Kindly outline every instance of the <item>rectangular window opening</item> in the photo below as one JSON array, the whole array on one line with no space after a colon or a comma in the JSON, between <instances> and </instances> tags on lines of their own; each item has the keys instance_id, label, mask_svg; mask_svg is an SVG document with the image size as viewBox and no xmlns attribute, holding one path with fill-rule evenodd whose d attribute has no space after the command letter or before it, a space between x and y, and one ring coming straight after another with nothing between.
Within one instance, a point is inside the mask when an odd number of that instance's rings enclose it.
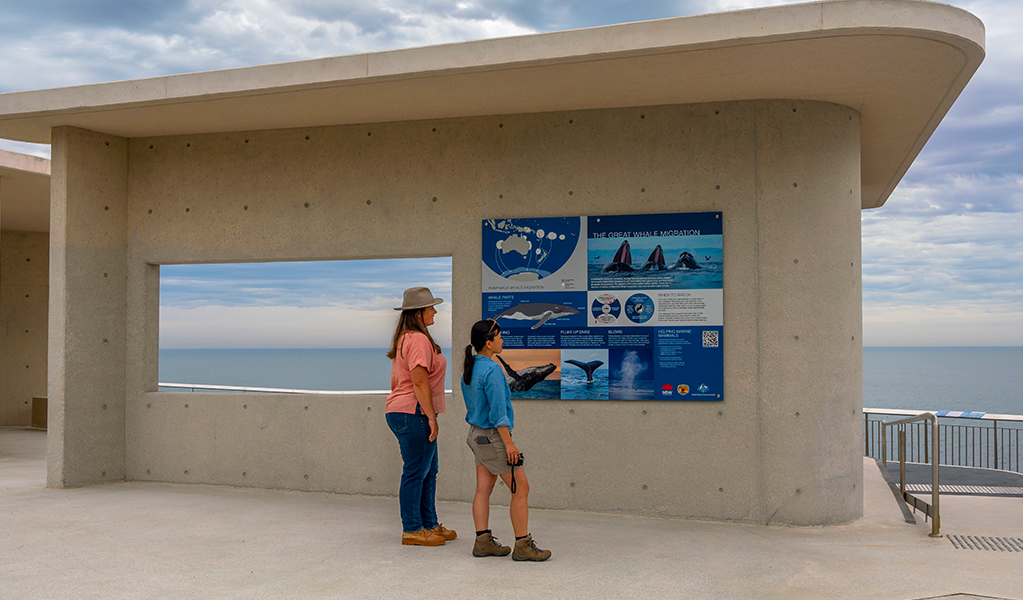
<instances>
[{"instance_id":1,"label":"rectangular window opening","mask_svg":"<svg viewBox=\"0 0 1023 600\"><path fill-rule=\"evenodd\" d=\"M296 390L321 392L390 391L390 360L385 356L390 346L404 289L424 285L445 302L439 304L435 324L428 329L449 362L446 387L451 388L451 257L358 260L160 265L159 390L170 392L226 392Z\"/></svg>"}]
</instances>

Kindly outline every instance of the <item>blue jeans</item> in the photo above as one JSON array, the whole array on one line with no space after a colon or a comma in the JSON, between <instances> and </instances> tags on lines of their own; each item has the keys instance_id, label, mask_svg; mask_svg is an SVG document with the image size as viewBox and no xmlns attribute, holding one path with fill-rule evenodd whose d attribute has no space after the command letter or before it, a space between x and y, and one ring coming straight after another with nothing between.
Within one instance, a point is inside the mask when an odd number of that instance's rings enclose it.
<instances>
[{"instance_id":1,"label":"blue jeans","mask_svg":"<svg viewBox=\"0 0 1023 600\"><path fill-rule=\"evenodd\" d=\"M429 442L430 430L428 419L417 406L416 414L398 413L386 413L386 422L398 440L403 462L403 470L399 492L399 500L403 532L412 533L424 529L434 529L439 525L435 506L436 476L438 472L438 456L436 440Z\"/></svg>"}]
</instances>

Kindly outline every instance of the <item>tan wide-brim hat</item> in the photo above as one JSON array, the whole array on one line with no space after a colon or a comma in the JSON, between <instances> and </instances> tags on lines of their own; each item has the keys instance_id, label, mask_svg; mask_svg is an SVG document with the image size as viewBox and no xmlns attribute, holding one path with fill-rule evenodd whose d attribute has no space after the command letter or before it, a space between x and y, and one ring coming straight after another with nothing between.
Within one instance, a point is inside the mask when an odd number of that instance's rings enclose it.
<instances>
[{"instance_id":1,"label":"tan wide-brim hat","mask_svg":"<svg viewBox=\"0 0 1023 600\"><path fill-rule=\"evenodd\" d=\"M393 308L400 311L421 309L437 305L443 302L443 299L435 298L429 288L425 287L415 287L404 291L402 306Z\"/></svg>"}]
</instances>

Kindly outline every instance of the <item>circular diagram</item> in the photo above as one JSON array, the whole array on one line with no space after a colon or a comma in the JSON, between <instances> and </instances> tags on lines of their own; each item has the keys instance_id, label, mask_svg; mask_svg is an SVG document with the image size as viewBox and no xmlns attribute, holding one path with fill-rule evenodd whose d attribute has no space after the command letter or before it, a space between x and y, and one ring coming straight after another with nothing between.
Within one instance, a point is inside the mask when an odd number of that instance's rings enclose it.
<instances>
[{"instance_id":1,"label":"circular diagram","mask_svg":"<svg viewBox=\"0 0 1023 600\"><path fill-rule=\"evenodd\" d=\"M640 292L629 297L625 304L625 314L629 320L635 323L644 323L648 321L652 318L654 311L654 304L652 299L648 296Z\"/></svg>"},{"instance_id":2,"label":"circular diagram","mask_svg":"<svg viewBox=\"0 0 1023 600\"><path fill-rule=\"evenodd\" d=\"M595 298L591 306L591 311L596 323L605 325L615 323L621 314L621 305L618 299L612 295L608 294L603 294Z\"/></svg>"}]
</instances>

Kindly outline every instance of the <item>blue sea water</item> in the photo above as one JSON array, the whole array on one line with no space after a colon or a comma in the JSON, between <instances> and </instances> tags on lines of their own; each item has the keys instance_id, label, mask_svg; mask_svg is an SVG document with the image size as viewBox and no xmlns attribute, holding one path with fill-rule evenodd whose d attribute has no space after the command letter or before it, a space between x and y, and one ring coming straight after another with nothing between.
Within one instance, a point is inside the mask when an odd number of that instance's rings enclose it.
<instances>
[{"instance_id":1,"label":"blue sea water","mask_svg":"<svg viewBox=\"0 0 1023 600\"><path fill-rule=\"evenodd\" d=\"M895 408L929 410L966 410L1005 414L1023 414L1023 347L969 347L893 348L870 347L864 349L864 406L875 408ZM325 390L389 390L390 364L383 349L160 349L159 378L161 382ZM568 371L568 381L558 382L556 386L579 384ZM451 348L444 348L443 355L452 363ZM449 368L446 387L451 388L451 372Z\"/></svg>"}]
</instances>

